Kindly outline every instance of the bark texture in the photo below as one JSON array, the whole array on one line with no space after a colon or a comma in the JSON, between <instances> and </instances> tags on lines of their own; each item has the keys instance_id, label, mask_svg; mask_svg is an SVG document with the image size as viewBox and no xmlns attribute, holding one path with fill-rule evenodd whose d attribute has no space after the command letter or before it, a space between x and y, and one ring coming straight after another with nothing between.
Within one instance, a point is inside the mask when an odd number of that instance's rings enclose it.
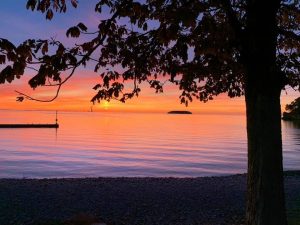
<instances>
[{"instance_id":1,"label":"bark texture","mask_svg":"<svg viewBox=\"0 0 300 225\"><path fill-rule=\"evenodd\" d=\"M280 2L279 0L269 1L248 0L247 19L246 48L245 55L247 72L245 92L246 96L247 122L248 148L248 175L247 198L247 225L287 225L285 206L283 179L282 152L280 95L282 87L282 78L280 70L276 65L277 24L276 17Z\"/></svg>"},{"instance_id":2,"label":"bark texture","mask_svg":"<svg viewBox=\"0 0 300 225\"><path fill-rule=\"evenodd\" d=\"M246 102L247 106L247 122L248 144L248 164L247 215L247 225L287 225L286 219L284 199L282 161L282 150L280 114L280 100L279 95L275 96L268 96L258 93L248 94Z\"/></svg>"}]
</instances>

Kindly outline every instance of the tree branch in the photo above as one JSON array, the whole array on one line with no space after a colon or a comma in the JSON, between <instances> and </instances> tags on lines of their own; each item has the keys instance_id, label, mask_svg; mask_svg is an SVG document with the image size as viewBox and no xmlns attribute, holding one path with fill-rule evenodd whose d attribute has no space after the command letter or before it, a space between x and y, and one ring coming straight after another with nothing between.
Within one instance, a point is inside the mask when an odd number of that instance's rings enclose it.
<instances>
[{"instance_id":1,"label":"tree branch","mask_svg":"<svg viewBox=\"0 0 300 225\"><path fill-rule=\"evenodd\" d=\"M229 24L230 24L237 36L242 37L242 28L241 24L238 19L236 14L233 9L230 0L221 0L220 3L223 7L228 17Z\"/></svg>"},{"instance_id":2,"label":"tree branch","mask_svg":"<svg viewBox=\"0 0 300 225\"><path fill-rule=\"evenodd\" d=\"M82 64L91 59L90 58L90 57L97 48L102 45L105 40L107 36L108 35L103 35L100 39L98 43L89 51L84 55L82 55L82 57L74 66L70 74L62 81L57 84L43 85L44 86L58 86L57 90L55 94L51 99L45 100L40 99L32 97L31 96L16 90L14 91L26 99L41 102L51 102L55 100L58 96L62 86L65 83L73 76L76 69ZM108 21L109 22L110 22L117 18L118 15L118 11L116 11Z\"/></svg>"},{"instance_id":3,"label":"tree branch","mask_svg":"<svg viewBox=\"0 0 300 225\"><path fill-rule=\"evenodd\" d=\"M55 96L50 99L46 100L44 100L32 97L24 93L20 92L16 90L14 91L23 97L29 100L31 100L39 102L51 102L55 100L58 96L62 85L59 85L56 91L56 92Z\"/></svg>"},{"instance_id":4,"label":"tree branch","mask_svg":"<svg viewBox=\"0 0 300 225\"><path fill-rule=\"evenodd\" d=\"M290 31L279 28L278 31L279 34L283 35L287 38L290 38L297 41L300 41L300 35L297 34L292 31Z\"/></svg>"}]
</instances>

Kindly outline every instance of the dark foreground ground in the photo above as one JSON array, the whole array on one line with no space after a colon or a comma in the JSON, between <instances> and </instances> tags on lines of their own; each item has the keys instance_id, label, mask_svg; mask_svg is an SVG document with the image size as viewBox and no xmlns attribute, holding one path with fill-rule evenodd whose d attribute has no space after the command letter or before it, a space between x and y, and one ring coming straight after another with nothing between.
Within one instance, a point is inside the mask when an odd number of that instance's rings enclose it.
<instances>
[{"instance_id":1,"label":"dark foreground ground","mask_svg":"<svg viewBox=\"0 0 300 225\"><path fill-rule=\"evenodd\" d=\"M235 224L243 224L245 210L246 175L235 175L224 177L184 178L179 179L175 178L106 178L84 179L0 179L0 225L14 225L61 224L60 221L65 221L79 214L92 215L97 218L101 218L108 223L119 225L208 225ZM300 171L296 172L286 172L285 181L287 204L290 225L300 225Z\"/></svg>"}]
</instances>

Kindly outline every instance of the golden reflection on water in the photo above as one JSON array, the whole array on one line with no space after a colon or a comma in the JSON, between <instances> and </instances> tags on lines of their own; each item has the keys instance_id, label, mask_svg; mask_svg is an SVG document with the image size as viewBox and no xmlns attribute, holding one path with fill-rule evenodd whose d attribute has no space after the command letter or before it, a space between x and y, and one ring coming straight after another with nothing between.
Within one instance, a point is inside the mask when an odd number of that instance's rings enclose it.
<instances>
[{"instance_id":1,"label":"golden reflection on water","mask_svg":"<svg viewBox=\"0 0 300 225\"><path fill-rule=\"evenodd\" d=\"M59 177L104 176L201 176L229 174L246 172L246 140L245 119L244 115L177 115L142 113L96 113L60 112L58 118L60 126L59 130L51 129L0 129L0 135L2 146L0 150L0 177ZM11 111L7 112L1 111L0 123L53 123L55 119L55 112L45 112ZM285 124L283 128L283 138L286 143L285 159L287 169L296 169L300 164L299 139L294 139L295 135L299 135L296 129Z\"/></svg>"}]
</instances>

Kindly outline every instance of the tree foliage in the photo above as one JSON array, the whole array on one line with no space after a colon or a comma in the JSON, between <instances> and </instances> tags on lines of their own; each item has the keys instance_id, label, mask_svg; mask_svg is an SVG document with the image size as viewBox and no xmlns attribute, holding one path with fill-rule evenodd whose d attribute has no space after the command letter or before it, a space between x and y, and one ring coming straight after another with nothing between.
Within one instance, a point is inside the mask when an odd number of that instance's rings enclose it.
<instances>
[{"instance_id":1,"label":"tree foliage","mask_svg":"<svg viewBox=\"0 0 300 225\"><path fill-rule=\"evenodd\" d=\"M122 102L140 94L142 83L146 83L157 92L162 92L165 83L173 83L181 90L180 99L181 103L186 104L194 99L207 101L222 93L227 93L230 98L246 94L248 154L247 224L271 224L282 225L287 224L285 211L282 170L282 157L280 95L280 91L287 86L300 90L300 0L140 0L99 0L95 7L95 13L110 15L100 21L96 30L91 30L84 24L80 22L66 31L66 37L75 38L88 35L87 41L78 43L71 48L56 40L27 40L18 46L5 39L0 39L0 63L3 64L0 74L0 83L10 82L21 77L27 67L37 71L28 83L34 88L41 86L57 86L57 92L53 98L44 101L52 101L57 97L61 86L73 76L77 68L89 65L94 67L94 71L100 75L102 81L94 86L96 93L92 100L93 102L116 99ZM28 0L27 8L45 13L46 19L52 19L56 12L65 12L67 5L77 6L76 0ZM17 100L34 99L22 92Z\"/></svg>"},{"instance_id":2,"label":"tree foliage","mask_svg":"<svg viewBox=\"0 0 300 225\"><path fill-rule=\"evenodd\" d=\"M289 104L287 104L285 108L288 113L296 115L300 115L300 97L296 99Z\"/></svg>"},{"instance_id":3,"label":"tree foliage","mask_svg":"<svg viewBox=\"0 0 300 225\"><path fill-rule=\"evenodd\" d=\"M97 30L90 32L83 23L79 23L67 30L66 35L73 38L89 34L90 40L67 49L62 43L56 40L27 40L18 46L4 39L0 39L0 63L4 64L11 63L1 70L0 83L10 82L24 74L25 68L31 68L33 64L37 71L35 76L29 81L30 86L34 88L47 85L56 85L59 89L63 83L71 77L76 69L89 63L94 65L94 71L99 73L103 81L93 87L97 92L91 101L117 99L123 102L127 99L138 95L141 90L139 86L142 82L146 82L158 92L162 92L164 83L169 82L179 86L181 93L181 102L186 104L195 98L205 102L217 95L227 92L229 97L243 96L245 82L247 49L246 45L248 32L246 11L247 3L242 0L172 0L149 0L145 1L123 0L100 0L95 7L95 11L100 13L104 10L110 12L111 17L101 21ZM276 69L282 78L280 85L284 88L287 84L299 90L300 66L299 62L300 42L299 28L300 20L300 4L298 0L282 0L277 17L277 62ZM65 12L67 7L66 0L30 0L26 3L28 9L44 12L47 19L52 19L53 12ZM126 90L122 81L133 81L132 90ZM63 79L60 74L69 70L69 76ZM49 53L49 46L56 51L53 55ZM76 7L78 1L70 0L71 4Z\"/></svg>"},{"instance_id":4,"label":"tree foliage","mask_svg":"<svg viewBox=\"0 0 300 225\"><path fill-rule=\"evenodd\" d=\"M41 12L46 14L46 19L50 20L53 18L54 12L66 12L67 8L67 4L65 0L28 0L26 6L27 9L31 9L32 11L36 10L41 11ZM70 0L71 5L76 8L78 3L77 0Z\"/></svg>"}]
</instances>

